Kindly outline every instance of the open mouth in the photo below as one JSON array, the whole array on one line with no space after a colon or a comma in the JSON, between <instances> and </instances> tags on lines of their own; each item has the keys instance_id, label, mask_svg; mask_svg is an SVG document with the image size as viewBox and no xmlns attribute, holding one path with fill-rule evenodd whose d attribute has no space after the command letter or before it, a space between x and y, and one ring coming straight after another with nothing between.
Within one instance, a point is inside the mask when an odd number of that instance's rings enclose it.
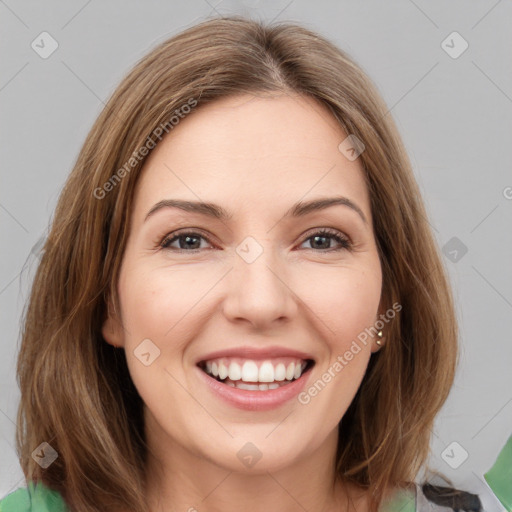
<instances>
[{"instance_id":1,"label":"open mouth","mask_svg":"<svg viewBox=\"0 0 512 512\"><path fill-rule=\"evenodd\" d=\"M249 391L267 391L286 386L298 379L311 369L315 363L312 359L299 359L291 357L284 357L268 360L250 360L238 358L223 358L199 362L198 366L201 370L214 379L228 386Z\"/></svg>"}]
</instances>

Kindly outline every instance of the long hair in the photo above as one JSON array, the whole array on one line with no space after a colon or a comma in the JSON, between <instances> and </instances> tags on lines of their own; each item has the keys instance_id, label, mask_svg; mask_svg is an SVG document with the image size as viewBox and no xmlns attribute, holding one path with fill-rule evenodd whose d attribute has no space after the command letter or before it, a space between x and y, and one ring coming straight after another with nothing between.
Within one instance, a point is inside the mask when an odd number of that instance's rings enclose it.
<instances>
[{"instance_id":1,"label":"long hair","mask_svg":"<svg viewBox=\"0 0 512 512\"><path fill-rule=\"evenodd\" d=\"M157 145L164 126L172 138L172 117L187 103L196 109L219 98L242 93L300 93L327 107L344 131L364 142L365 150L360 156L369 193L376 241L383 272L382 303L386 309L396 302L403 306L386 328L386 345L372 357L358 393L340 423L336 474L370 491L372 510L376 511L387 489L411 483L429 456L430 434L434 419L448 395L456 368L458 335L452 293L410 163L392 117L374 85L359 66L341 50L317 34L294 24L268 25L237 17L204 21L158 45L134 67L118 86L90 131L61 193L24 315L17 374L21 397L18 413L17 450L26 480L40 481L61 494L74 512L100 511L125 507L136 512L148 512L144 497L146 452L141 399L131 380L123 350L110 346L102 337L100 330L110 304L118 310L117 279L130 225L128 213L132 208L134 189L148 153L139 149ZM57 451L58 458L44 470L30 455L44 441Z\"/></svg>"}]
</instances>

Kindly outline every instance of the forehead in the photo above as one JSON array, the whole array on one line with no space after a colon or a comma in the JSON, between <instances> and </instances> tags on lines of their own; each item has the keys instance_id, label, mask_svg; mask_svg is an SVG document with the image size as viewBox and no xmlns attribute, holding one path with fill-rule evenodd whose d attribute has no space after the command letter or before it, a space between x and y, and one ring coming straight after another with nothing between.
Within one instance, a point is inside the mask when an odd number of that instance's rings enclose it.
<instances>
[{"instance_id":1,"label":"forehead","mask_svg":"<svg viewBox=\"0 0 512 512\"><path fill-rule=\"evenodd\" d=\"M293 202L329 195L345 195L356 202L370 219L369 199L360 158L350 162L337 147L347 136L327 108L312 99L297 95L275 95L263 97L243 94L222 99L199 107L181 121L155 148L146 161L136 191L136 209L147 210L156 202L167 197L209 201L224 205L233 205L229 210L258 209L264 214L273 205L286 207Z\"/></svg>"}]
</instances>

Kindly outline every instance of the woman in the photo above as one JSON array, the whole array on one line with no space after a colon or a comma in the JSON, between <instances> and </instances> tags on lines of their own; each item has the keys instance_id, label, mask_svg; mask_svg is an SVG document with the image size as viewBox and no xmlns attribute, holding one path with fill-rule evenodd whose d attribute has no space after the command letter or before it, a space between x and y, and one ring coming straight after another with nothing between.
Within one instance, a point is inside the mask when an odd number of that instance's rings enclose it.
<instances>
[{"instance_id":1,"label":"woman","mask_svg":"<svg viewBox=\"0 0 512 512\"><path fill-rule=\"evenodd\" d=\"M17 438L20 461L31 492L53 502L49 508L75 511L268 510L360 511L433 509L444 489L413 484L428 457L431 428L453 382L457 356L457 328L450 288L404 148L387 108L365 73L344 53L314 33L292 24L270 27L240 18L210 20L184 31L151 51L124 79L93 126L62 193L33 287L25 322L18 371L21 394ZM465 494L450 490L456 501Z\"/></svg>"}]
</instances>

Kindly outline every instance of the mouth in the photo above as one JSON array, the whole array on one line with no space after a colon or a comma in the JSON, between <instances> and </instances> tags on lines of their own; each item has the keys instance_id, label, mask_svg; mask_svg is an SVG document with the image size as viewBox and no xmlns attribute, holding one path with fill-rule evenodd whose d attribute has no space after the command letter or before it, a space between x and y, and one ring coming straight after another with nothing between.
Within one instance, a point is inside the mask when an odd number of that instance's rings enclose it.
<instances>
[{"instance_id":1,"label":"mouth","mask_svg":"<svg viewBox=\"0 0 512 512\"><path fill-rule=\"evenodd\" d=\"M292 357L285 357L261 360L247 359L229 357L201 361L197 365L202 371L212 378L221 383L234 388L250 391L267 391L286 386L299 379L314 366L314 359L300 359Z\"/></svg>"}]
</instances>

